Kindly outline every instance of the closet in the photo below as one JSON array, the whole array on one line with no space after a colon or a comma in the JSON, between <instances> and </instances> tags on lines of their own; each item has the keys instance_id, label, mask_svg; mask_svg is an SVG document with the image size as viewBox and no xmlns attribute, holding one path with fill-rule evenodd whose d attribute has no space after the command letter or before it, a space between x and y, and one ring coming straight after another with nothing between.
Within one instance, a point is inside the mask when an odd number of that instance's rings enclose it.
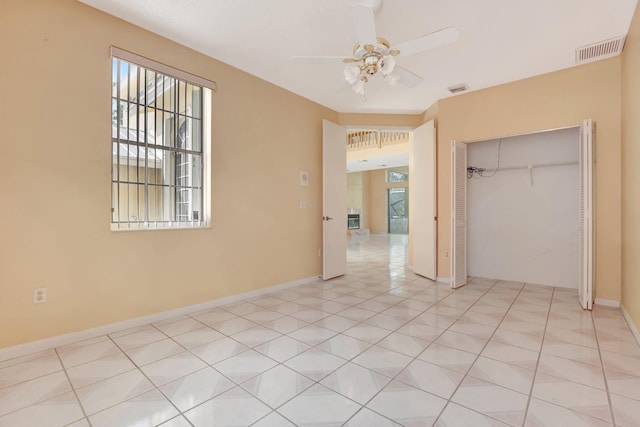
<instances>
[{"instance_id":1,"label":"closet","mask_svg":"<svg viewBox=\"0 0 640 427\"><path fill-rule=\"evenodd\" d=\"M578 150L579 136L578 127L561 130L472 143L467 146L467 239L468 275L473 276L574 288L578 287L579 175L578 166L579 154Z\"/></svg>"}]
</instances>

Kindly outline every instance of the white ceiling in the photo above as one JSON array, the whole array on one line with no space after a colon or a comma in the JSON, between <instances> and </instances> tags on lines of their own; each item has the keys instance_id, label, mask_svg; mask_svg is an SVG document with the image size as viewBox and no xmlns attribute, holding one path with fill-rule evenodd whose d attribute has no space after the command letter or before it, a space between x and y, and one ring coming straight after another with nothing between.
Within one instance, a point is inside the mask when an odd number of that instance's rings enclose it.
<instances>
[{"instance_id":1,"label":"white ceiling","mask_svg":"<svg viewBox=\"0 0 640 427\"><path fill-rule=\"evenodd\" d=\"M405 166L409 165L409 152L407 151L402 153L390 154L369 157L366 159L360 159L350 160L347 154L347 172L356 172Z\"/></svg>"},{"instance_id":2,"label":"white ceiling","mask_svg":"<svg viewBox=\"0 0 640 427\"><path fill-rule=\"evenodd\" d=\"M292 64L291 57L312 55L349 56L356 41L348 9L353 0L79 0L85 3L220 60L339 112L382 113L421 113L437 100L451 96L446 87L464 82L476 90L574 66L576 48L626 34L638 0L386 0L375 18L378 36L388 39L392 46L449 26L455 26L460 32L459 40L454 44L398 59L396 63L425 78L421 85L411 89L398 85L390 86L378 75L368 85L366 102L349 89L343 88L343 64Z\"/></svg>"}]
</instances>

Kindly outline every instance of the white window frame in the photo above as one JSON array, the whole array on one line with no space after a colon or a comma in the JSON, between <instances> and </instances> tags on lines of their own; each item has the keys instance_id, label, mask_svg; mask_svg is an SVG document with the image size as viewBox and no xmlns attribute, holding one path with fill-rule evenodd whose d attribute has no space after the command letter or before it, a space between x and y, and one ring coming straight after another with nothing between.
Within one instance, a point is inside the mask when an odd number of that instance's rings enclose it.
<instances>
[{"instance_id":1,"label":"white window frame","mask_svg":"<svg viewBox=\"0 0 640 427\"><path fill-rule=\"evenodd\" d=\"M168 77L187 82L202 88L202 142L202 184L202 205L198 220L184 221L149 221L147 217L142 221L114 221L113 210L118 207L112 194L111 231L149 230L176 229L209 228L211 219L211 113L212 93L217 87L215 82L191 74L169 66L112 46L111 53L112 62L114 58L163 74ZM112 175L111 186L113 193L113 183L117 182ZM145 207L149 202L148 198L144 198ZM109 141L113 144L113 134ZM111 158L111 166L113 174L113 162ZM121 130L117 128L118 135Z\"/></svg>"}]
</instances>

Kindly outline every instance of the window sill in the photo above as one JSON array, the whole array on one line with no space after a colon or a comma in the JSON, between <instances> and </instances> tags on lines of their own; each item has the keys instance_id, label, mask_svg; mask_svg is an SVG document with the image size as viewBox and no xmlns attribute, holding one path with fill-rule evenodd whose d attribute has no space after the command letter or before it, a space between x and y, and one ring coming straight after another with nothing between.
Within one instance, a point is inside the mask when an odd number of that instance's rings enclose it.
<instances>
[{"instance_id":1,"label":"window sill","mask_svg":"<svg viewBox=\"0 0 640 427\"><path fill-rule=\"evenodd\" d=\"M119 232L124 231L140 231L163 230L175 230L198 229L206 229L211 228L209 222L167 222L157 223L153 222L149 223L144 223L111 223L111 231Z\"/></svg>"}]
</instances>

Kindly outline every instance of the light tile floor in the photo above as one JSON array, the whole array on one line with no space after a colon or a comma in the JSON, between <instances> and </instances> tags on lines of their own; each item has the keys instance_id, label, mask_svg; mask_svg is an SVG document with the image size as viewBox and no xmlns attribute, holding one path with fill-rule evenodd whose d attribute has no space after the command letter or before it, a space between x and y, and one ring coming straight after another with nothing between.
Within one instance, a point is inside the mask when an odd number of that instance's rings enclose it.
<instances>
[{"instance_id":1,"label":"light tile floor","mask_svg":"<svg viewBox=\"0 0 640 427\"><path fill-rule=\"evenodd\" d=\"M0 426L106 426L110 427L141 426L371 426L640 426L640 349L619 310L597 307L590 313L578 308L576 291L476 278L458 291L412 274L406 267L406 236L374 235L350 240L348 275L326 282L322 281L169 320L107 335L11 360L0 361Z\"/></svg>"}]
</instances>

